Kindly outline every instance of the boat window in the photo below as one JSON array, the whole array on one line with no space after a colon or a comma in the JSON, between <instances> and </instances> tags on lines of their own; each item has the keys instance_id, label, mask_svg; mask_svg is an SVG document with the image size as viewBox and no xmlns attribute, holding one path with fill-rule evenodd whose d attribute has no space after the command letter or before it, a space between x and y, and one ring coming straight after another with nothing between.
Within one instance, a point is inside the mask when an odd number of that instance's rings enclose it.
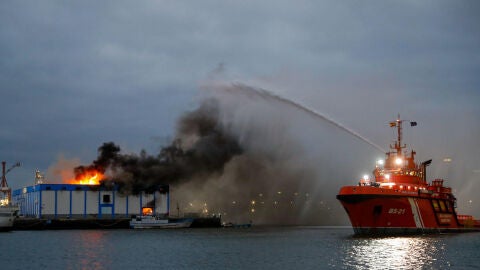
<instances>
[{"instance_id":1,"label":"boat window","mask_svg":"<svg viewBox=\"0 0 480 270\"><path fill-rule=\"evenodd\" d=\"M447 209L448 212L452 212L452 210L451 205L449 201L445 201L445 202Z\"/></svg>"},{"instance_id":2,"label":"boat window","mask_svg":"<svg viewBox=\"0 0 480 270\"><path fill-rule=\"evenodd\" d=\"M438 201L436 200L432 200L432 204L436 212L438 212L440 209L438 203Z\"/></svg>"},{"instance_id":3,"label":"boat window","mask_svg":"<svg viewBox=\"0 0 480 270\"><path fill-rule=\"evenodd\" d=\"M442 212L446 212L446 209L445 204L443 200L439 200L439 204Z\"/></svg>"}]
</instances>

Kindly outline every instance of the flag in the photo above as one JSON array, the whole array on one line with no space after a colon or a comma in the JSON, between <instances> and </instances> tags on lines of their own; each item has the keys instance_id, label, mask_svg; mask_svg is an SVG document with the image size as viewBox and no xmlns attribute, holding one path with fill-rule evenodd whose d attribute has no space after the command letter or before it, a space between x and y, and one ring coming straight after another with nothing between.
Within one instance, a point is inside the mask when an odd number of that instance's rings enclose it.
<instances>
[{"instance_id":1,"label":"flag","mask_svg":"<svg viewBox=\"0 0 480 270\"><path fill-rule=\"evenodd\" d=\"M427 166L431 164L432 160L431 158L430 160L429 160L422 162L422 165Z\"/></svg>"},{"instance_id":2,"label":"flag","mask_svg":"<svg viewBox=\"0 0 480 270\"><path fill-rule=\"evenodd\" d=\"M412 126L417 126L417 122L413 121L415 122L410 122L411 126L414 127Z\"/></svg>"},{"instance_id":3,"label":"flag","mask_svg":"<svg viewBox=\"0 0 480 270\"><path fill-rule=\"evenodd\" d=\"M395 127L396 126L396 122L394 121L389 123L390 125L390 127Z\"/></svg>"}]
</instances>

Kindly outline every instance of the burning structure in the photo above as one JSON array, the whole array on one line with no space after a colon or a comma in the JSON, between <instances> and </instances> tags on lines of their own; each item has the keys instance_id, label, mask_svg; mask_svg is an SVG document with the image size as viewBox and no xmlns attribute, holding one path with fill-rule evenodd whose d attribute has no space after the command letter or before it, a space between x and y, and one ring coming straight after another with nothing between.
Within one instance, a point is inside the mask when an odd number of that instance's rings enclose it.
<instances>
[{"instance_id":1,"label":"burning structure","mask_svg":"<svg viewBox=\"0 0 480 270\"><path fill-rule=\"evenodd\" d=\"M125 194L120 191L118 185L106 185L99 182L103 177L102 173L94 170L84 171L69 183L55 184L45 183L43 175L37 170L35 174L35 184L22 189L14 190L12 196L13 203L19 206L20 215L29 218L54 220L63 219L87 220L110 219L128 219L133 215L146 214L163 216L168 216L169 208L169 185L159 185L149 191L142 191L135 194Z\"/></svg>"},{"instance_id":2,"label":"burning structure","mask_svg":"<svg viewBox=\"0 0 480 270\"><path fill-rule=\"evenodd\" d=\"M128 195L120 193L117 186L110 187L99 185L73 184L38 184L13 191L13 202L20 207L20 215L27 217L42 219L115 219L129 218L133 215L145 214L168 215L169 203L169 187L164 185L158 186L156 190L152 192L141 192L135 195Z\"/></svg>"}]
</instances>

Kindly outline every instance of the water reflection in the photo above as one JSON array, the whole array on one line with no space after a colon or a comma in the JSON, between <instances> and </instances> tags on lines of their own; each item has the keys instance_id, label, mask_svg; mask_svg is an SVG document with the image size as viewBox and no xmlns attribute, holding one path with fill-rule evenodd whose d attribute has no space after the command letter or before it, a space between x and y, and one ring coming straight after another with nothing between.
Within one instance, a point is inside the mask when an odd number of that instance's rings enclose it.
<instances>
[{"instance_id":1,"label":"water reflection","mask_svg":"<svg viewBox=\"0 0 480 270\"><path fill-rule=\"evenodd\" d=\"M419 236L417 237L396 237L384 238L352 239L353 243L345 247L344 265L352 269L419 269L432 268L437 257L443 257L445 250L444 244L433 236Z\"/></svg>"},{"instance_id":2,"label":"water reflection","mask_svg":"<svg viewBox=\"0 0 480 270\"><path fill-rule=\"evenodd\" d=\"M100 270L107 269L112 262L110 256L105 252L105 248L106 240L104 236L105 232L103 231L82 231L73 239L74 243L72 246L72 256L77 257L70 261L78 262L74 265L69 265L68 269L96 270Z\"/></svg>"}]
</instances>

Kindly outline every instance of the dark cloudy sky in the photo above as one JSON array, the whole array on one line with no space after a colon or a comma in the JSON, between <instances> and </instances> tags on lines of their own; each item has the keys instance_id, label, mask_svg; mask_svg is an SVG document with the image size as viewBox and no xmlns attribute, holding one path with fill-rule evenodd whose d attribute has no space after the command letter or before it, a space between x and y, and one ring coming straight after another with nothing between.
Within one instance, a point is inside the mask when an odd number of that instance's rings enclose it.
<instances>
[{"instance_id":1,"label":"dark cloudy sky","mask_svg":"<svg viewBox=\"0 0 480 270\"><path fill-rule=\"evenodd\" d=\"M406 137L418 150L420 159L432 158L440 163L444 156L454 157L451 164L440 164L432 169L437 173L445 172L462 180L461 184L480 191L480 3L476 1L402 1L75 1L1 1L0 6L0 110L2 121L0 132L0 158L10 163L21 161L24 165L9 174L10 186L17 187L32 183L34 169L46 170L61 155L88 163L96 157L96 150L104 141L114 141L127 151L137 152L143 148L154 152L175 133L175 122L181 113L197 106L200 86L214 74L226 81L235 81L262 88L326 114L382 146L390 143L392 134L385 125L400 113L407 119L415 120L420 124L414 130L406 131Z\"/></svg>"}]
</instances>

